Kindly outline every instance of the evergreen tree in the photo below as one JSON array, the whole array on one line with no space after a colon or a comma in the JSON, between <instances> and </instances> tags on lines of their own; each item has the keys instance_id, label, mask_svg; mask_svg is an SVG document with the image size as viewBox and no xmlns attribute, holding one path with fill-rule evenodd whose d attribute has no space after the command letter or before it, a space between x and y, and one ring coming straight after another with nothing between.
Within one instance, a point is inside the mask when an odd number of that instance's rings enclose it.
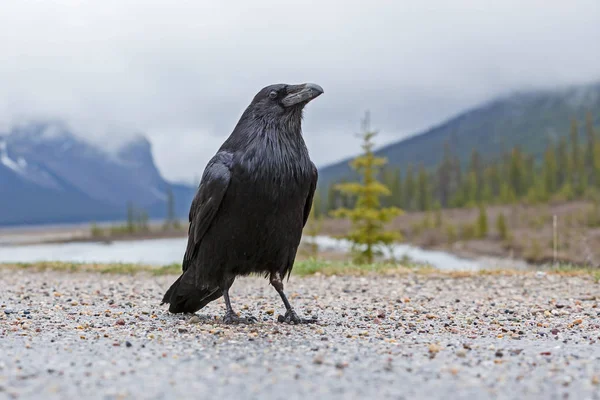
<instances>
[{"instance_id":1,"label":"evergreen tree","mask_svg":"<svg viewBox=\"0 0 600 400\"><path fill-rule=\"evenodd\" d=\"M378 132L370 130L369 121L369 114L367 113L363 122L363 130L362 135L364 153L351 161L350 166L361 174L361 182L354 182L337 185L338 190L354 197L356 200L354 209L344 208L338 209L333 212L334 216L340 218L348 218L352 221L353 229L345 236L353 243L357 260L372 263L376 254L376 246L381 245L387 245L400 238L400 233L384 231L384 225L396 216L402 214L401 210L395 207L382 208L380 204L380 197L389 195L390 191L387 187L377 180L377 172L387 162L385 158L375 156L373 152L373 138Z\"/></svg>"},{"instance_id":2,"label":"evergreen tree","mask_svg":"<svg viewBox=\"0 0 600 400\"><path fill-rule=\"evenodd\" d=\"M488 230L488 224L487 215L484 204L480 204L479 207L479 213L477 221L477 237L480 238L484 238L487 236Z\"/></svg>"},{"instance_id":3,"label":"evergreen tree","mask_svg":"<svg viewBox=\"0 0 600 400\"><path fill-rule=\"evenodd\" d=\"M421 164L418 174L417 201L418 209L422 211L426 211L430 210L431 206L431 194L429 185L429 181L427 172Z\"/></svg>"},{"instance_id":4,"label":"evergreen tree","mask_svg":"<svg viewBox=\"0 0 600 400\"><path fill-rule=\"evenodd\" d=\"M457 206L464 207L474 207L477 203L478 182L475 171L469 171L464 182L462 190L461 201L457 201Z\"/></svg>"},{"instance_id":5,"label":"evergreen tree","mask_svg":"<svg viewBox=\"0 0 600 400\"><path fill-rule=\"evenodd\" d=\"M562 186L566 184L569 178L569 161L568 148L566 140L563 136L559 141L557 149L557 177L556 184L557 188L561 188Z\"/></svg>"},{"instance_id":6,"label":"evergreen tree","mask_svg":"<svg viewBox=\"0 0 600 400\"><path fill-rule=\"evenodd\" d=\"M511 154L509 169L509 183L512 190L518 199L520 197L524 194L525 188L525 177L524 164L521 153L518 148L515 147Z\"/></svg>"},{"instance_id":7,"label":"evergreen tree","mask_svg":"<svg viewBox=\"0 0 600 400\"><path fill-rule=\"evenodd\" d=\"M338 198L338 193L335 188L335 184L330 184L328 188L327 197L327 210L330 211L335 209L338 207L337 196Z\"/></svg>"},{"instance_id":8,"label":"evergreen tree","mask_svg":"<svg viewBox=\"0 0 600 400\"><path fill-rule=\"evenodd\" d=\"M508 237L508 229L506 223L506 219L503 213L499 213L497 217L496 222L496 229L501 240L506 240Z\"/></svg>"},{"instance_id":9,"label":"evergreen tree","mask_svg":"<svg viewBox=\"0 0 600 400\"><path fill-rule=\"evenodd\" d=\"M402 192L401 187L402 185L400 173L399 169L384 169L382 176L383 183L390 189L390 196L388 196L381 202L386 206L392 206L401 207L402 203Z\"/></svg>"},{"instance_id":10,"label":"evergreen tree","mask_svg":"<svg viewBox=\"0 0 600 400\"><path fill-rule=\"evenodd\" d=\"M542 170L545 192L549 194L555 193L558 187L557 181L559 177L556 157L554 152L554 148L551 143L547 148L544 155L544 164Z\"/></svg>"},{"instance_id":11,"label":"evergreen tree","mask_svg":"<svg viewBox=\"0 0 600 400\"><path fill-rule=\"evenodd\" d=\"M127 225L126 225L128 233L133 233L135 230L135 212L133 204L129 201L127 204Z\"/></svg>"},{"instance_id":12,"label":"evergreen tree","mask_svg":"<svg viewBox=\"0 0 600 400\"><path fill-rule=\"evenodd\" d=\"M491 201L498 196L499 196L500 192L501 178L498 166L495 162L488 167L486 175L486 179L492 199L488 199L487 202Z\"/></svg>"},{"instance_id":13,"label":"evergreen tree","mask_svg":"<svg viewBox=\"0 0 600 400\"><path fill-rule=\"evenodd\" d=\"M173 192L170 185L167 190L167 215L166 220L164 225L164 229L168 229L172 227L176 229L179 228L179 222L177 219L175 211L175 201Z\"/></svg>"},{"instance_id":14,"label":"evergreen tree","mask_svg":"<svg viewBox=\"0 0 600 400\"><path fill-rule=\"evenodd\" d=\"M577 122L574 118L571 123L570 138L570 143L571 149L569 167L569 173L570 183L576 195L582 194L585 188L584 175L584 165L582 160L578 134L578 126Z\"/></svg>"},{"instance_id":15,"label":"evergreen tree","mask_svg":"<svg viewBox=\"0 0 600 400\"><path fill-rule=\"evenodd\" d=\"M591 113L587 113L585 122L586 128L586 136L587 142L585 150L585 176L588 184L594 187L597 183L596 157L595 151L596 145L596 138L593 126L592 118Z\"/></svg>"},{"instance_id":16,"label":"evergreen tree","mask_svg":"<svg viewBox=\"0 0 600 400\"><path fill-rule=\"evenodd\" d=\"M313 202L311 208L311 212L317 220L321 218L323 213L322 207L323 207L321 196L321 191L318 189L316 189L313 198Z\"/></svg>"},{"instance_id":17,"label":"evergreen tree","mask_svg":"<svg viewBox=\"0 0 600 400\"><path fill-rule=\"evenodd\" d=\"M450 146L447 141L444 146L444 154L443 159L438 168L437 174L438 180L438 188L437 195L439 200L442 207L447 207L449 204L452 187L452 168L453 168L451 155Z\"/></svg>"},{"instance_id":18,"label":"evergreen tree","mask_svg":"<svg viewBox=\"0 0 600 400\"><path fill-rule=\"evenodd\" d=\"M469 195L471 196L469 200L472 202L478 203L481 201L482 185L482 173L483 167L480 155L476 149L472 149L471 158L469 169L469 179L475 179L474 182L470 182L470 187L473 192Z\"/></svg>"},{"instance_id":19,"label":"evergreen tree","mask_svg":"<svg viewBox=\"0 0 600 400\"><path fill-rule=\"evenodd\" d=\"M405 181L403 189L404 198L403 207L406 210L411 210L411 211L415 209L416 186L413 175L413 168L411 164L409 164L407 170Z\"/></svg>"}]
</instances>

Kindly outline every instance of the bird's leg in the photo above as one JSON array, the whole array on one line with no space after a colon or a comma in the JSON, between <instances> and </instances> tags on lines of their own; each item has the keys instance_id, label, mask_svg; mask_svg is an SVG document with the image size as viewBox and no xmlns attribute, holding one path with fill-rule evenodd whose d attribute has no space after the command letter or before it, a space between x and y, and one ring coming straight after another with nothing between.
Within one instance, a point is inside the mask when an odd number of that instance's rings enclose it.
<instances>
[{"instance_id":1,"label":"bird's leg","mask_svg":"<svg viewBox=\"0 0 600 400\"><path fill-rule=\"evenodd\" d=\"M281 280L280 274L277 272L270 275L270 282L271 284L279 294L286 308L286 312L285 316L279 315L278 318L278 322L282 322L290 324L294 324L313 323L317 321L316 316L311 319L300 318L294 310L288 300L283 290L283 284Z\"/></svg>"},{"instance_id":2,"label":"bird's leg","mask_svg":"<svg viewBox=\"0 0 600 400\"><path fill-rule=\"evenodd\" d=\"M240 317L233 311L228 291L230 287L226 287L223 291L223 295L226 305L226 313L223 319L223 323L228 324L250 324L258 321L256 318L251 316L246 318Z\"/></svg>"}]
</instances>

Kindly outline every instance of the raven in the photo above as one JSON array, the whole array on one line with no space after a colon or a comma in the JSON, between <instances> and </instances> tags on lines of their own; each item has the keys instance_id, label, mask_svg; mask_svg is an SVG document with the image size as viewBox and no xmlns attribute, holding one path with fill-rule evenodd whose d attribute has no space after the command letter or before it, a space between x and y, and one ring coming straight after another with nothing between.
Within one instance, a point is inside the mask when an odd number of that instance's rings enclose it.
<instances>
[{"instance_id":1,"label":"raven","mask_svg":"<svg viewBox=\"0 0 600 400\"><path fill-rule=\"evenodd\" d=\"M241 318L232 309L229 290L237 276L259 274L269 277L271 284L279 294L286 308L285 316L279 316L278 321L297 324L315 321L299 317L290 304L283 290L282 278L291 273L304 226L310 212L318 177L317 169L311 160L302 135L301 125L304 106L324 92L319 85L308 83L298 85L280 84L270 85L259 91L243 113L234 130L207 165L190 209L187 247L183 259L182 274L166 292L161 304L168 303L171 313L194 313L223 295L226 307L223 323L249 323L257 321L255 317Z\"/></svg>"}]
</instances>

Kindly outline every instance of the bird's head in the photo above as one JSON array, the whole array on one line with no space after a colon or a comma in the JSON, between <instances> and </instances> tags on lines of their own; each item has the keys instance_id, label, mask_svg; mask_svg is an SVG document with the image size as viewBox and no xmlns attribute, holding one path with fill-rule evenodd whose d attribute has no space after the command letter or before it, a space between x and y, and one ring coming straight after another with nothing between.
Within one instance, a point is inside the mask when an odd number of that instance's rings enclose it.
<instances>
[{"instance_id":1,"label":"bird's head","mask_svg":"<svg viewBox=\"0 0 600 400\"><path fill-rule=\"evenodd\" d=\"M301 116L301 112L304 106L324 92L321 86L311 83L294 85L286 84L276 84L265 87L258 92L251 103L251 107L255 115L258 114L262 117L272 117L281 118L287 116L297 115Z\"/></svg>"}]
</instances>

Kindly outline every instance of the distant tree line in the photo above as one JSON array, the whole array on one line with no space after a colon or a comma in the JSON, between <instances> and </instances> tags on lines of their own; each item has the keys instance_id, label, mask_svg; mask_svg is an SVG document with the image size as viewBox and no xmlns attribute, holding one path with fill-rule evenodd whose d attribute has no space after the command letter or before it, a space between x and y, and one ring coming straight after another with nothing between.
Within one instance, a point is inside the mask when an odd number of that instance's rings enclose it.
<instances>
[{"instance_id":1,"label":"distant tree line","mask_svg":"<svg viewBox=\"0 0 600 400\"><path fill-rule=\"evenodd\" d=\"M477 150L473 150L468 164L463 166L447 142L443 158L435 168L427 169L422 165L409 165L405 171L387 166L378 176L391 193L382 200L382 206L399 208L406 211L425 211L447 208L474 207L486 204L509 204L518 202L541 203L553 200L572 200L596 195L600 186L600 139L594 130L591 115L588 113L582 135L576 120L572 121L569 136L547 144L541 160L536 160L535 155L524 152L517 146L498 157L485 159ZM316 193L314 213L318 216L339 208L354 208L355 197L335 189L341 180L330 185L324 199L322 193Z\"/></svg>"},{"instance_id":2,"label":"distant tree line","mask_svg":"<svg viewBox=\"0 0 600 400\"><path fill-rule=\"evenodd\" d=\"M149 216L146 210L135 205L130 200L126 206L126 219L125 223L113 225L106 228L99 227L96 223L92 223L90 228L92 237L119 236L150 232ZM175 198L171 187L167 187L166 212L166 217L162 227L163 231L176 230L180 230L182 227L180 222L177 218L175 210Z\"/></svg>"}]
</instances>

